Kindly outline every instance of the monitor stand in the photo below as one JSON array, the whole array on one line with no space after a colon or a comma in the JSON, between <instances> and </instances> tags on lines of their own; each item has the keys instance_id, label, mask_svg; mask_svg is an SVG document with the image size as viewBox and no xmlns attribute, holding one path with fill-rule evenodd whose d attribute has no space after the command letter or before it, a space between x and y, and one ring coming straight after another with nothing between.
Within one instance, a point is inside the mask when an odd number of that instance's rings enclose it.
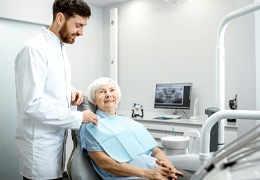
<instances>
[{"instance_id":1,"label":"monitor stand","mask_svg":"<svg viewBox=\"0 0 260 180\"><path fill-rule=\"evenodd\" d=\"M182 115L178 115L177 112L177 110L175 108L173 111L173 115L171 117L174 119L178 119L182 118Z\"/></svg>"}]
</instances>

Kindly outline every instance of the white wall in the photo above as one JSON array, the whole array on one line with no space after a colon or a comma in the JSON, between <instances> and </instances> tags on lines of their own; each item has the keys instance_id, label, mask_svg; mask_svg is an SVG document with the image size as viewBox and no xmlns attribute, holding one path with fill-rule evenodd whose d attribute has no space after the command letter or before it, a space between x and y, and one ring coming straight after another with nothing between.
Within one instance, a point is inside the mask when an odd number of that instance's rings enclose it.
<instances>
[{"instance_id":1,"label":"white wall","mask_svg":"<svg viewBox=\"0 0 260 180\"><path fill-rule=\"evenodd\" d=\"M34 23L41 24L51 24L52 20L52 6L53 0L36 1L34 0L21 0L23 1L15 0L0 0L0 16L1 18L5 18Z\"/></svg>"},{"instance_id":2,"label":"white wall","mask_svg":"<svg viewBox=\"0 0 260 180\"><path fill-rule=\"evenodd\" d=\"M119 106L120 110L129 110L129 115L133 103L138 102L142 104L144 108L144 112L153 111L171 113L173 110L167 110L161 111L153 108L154 102L155 84L167 82L193 82L193 103L195 98L198 98L200 116L203 118L205 109L212 106L216 106L215 99L215 54L217 33L217 29L223 17L227 14L235 9L236 5L235 0L230 1L222 0L194 0L181 5L171 4L164 1L156 0L133 0L116 6L119 8L119 82L123 92L121 102ZM235 38L234 27L230 26L226 32L226 49L227 69L232 70L227 72L227 99L226 103L237 94L237 81L236 76L233 72L235 61ZM112 6L104 10L104 21L105 29L109 28L109 9L115 6ZM109 51L106 47L104 53L106 62L109 62ZM105 30L104 43L108 45L109 39L109 34ZM188 115L192 115L192 111L186 111ZM108 70L103 73L110 75ZM109 67L107 63L106 67Z\"/></svg>"}]
</instances>

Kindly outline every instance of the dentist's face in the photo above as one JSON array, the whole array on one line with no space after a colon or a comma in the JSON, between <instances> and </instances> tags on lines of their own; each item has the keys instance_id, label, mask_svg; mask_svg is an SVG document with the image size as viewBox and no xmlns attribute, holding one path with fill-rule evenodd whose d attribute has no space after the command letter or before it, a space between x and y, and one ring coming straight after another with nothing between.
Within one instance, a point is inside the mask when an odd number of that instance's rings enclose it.
<instances>
[{"instance_id":1,"label":"dentist's face","mask_svg":"<svg viewBox=\"0 0 260 180\"><path fill-rule=\"evenodd\" d=\"M108 114L113 115L116 113L116 109L118 105L119 101L119 95L114 84L111 82L109 82L109 83L103 86L98 89L95 95L95 100L94 102L96 106L97 104L98 109L107 113Z\"/></svg>"},{"instance_id":2,"label":"dentist's face","mask_svg":"<svg viewBox=\"0 0 260 180\"><path fill-rule=\"evenodd\" d=\"M87 22L87 18L81 17L82 16L75 15L75 16L71 18L67 21L65 21L60 30L59 33L61 41L65 43L72 44L75 42L77 36L82 36L83 34L83 27L86 26Z\"/></svg>"}]
</instances>

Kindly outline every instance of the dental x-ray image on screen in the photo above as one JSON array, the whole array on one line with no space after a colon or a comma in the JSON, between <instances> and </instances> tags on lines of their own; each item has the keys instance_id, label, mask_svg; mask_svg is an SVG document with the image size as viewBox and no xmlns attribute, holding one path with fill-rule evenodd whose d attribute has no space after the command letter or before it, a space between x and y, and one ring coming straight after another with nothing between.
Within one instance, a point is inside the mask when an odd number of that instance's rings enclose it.
<instances>
[{"instance_id":1,"label":"dental x-ray image on screen","mask_svg":"<svg viewBox=\"0 0 260 180\"><path fill-rule=\"evenodd\" d=\"M155 100L154 107L157 108L176 109L190 109L191 94L191 90L192 84L190 83L170 83L166 84L156 84L155 95Z\"/></svg>"},{"instance_id":2,"label":"dental x-ray image on screen","mask_svg":"<svg viewBox=\"0 0 260 180\"><path fill-rule=\"evenodd\" d=\"M156 103L162 103L167 104L165 103L172 104L179 104L179 105L183 104L183 93L184 89L183 86L176 87L178 86L173 87L169 86L170 87L158 87L156 90Z\"/></svg>"}]
</instances>

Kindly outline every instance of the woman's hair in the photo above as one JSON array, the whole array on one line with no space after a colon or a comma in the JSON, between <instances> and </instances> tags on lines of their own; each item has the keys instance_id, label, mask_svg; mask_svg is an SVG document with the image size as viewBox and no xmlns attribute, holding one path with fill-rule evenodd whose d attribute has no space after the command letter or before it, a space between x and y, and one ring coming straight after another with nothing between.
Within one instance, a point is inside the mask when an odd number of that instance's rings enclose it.
<instances>
[{"instance_id":1,"label":"woman's hair","mask_svg":"<svg viewBox=\"0 0 260 180\"><path fill-rule=\"evenodd\" d=\"M89 18L91 15L91 10L87 3L83 0L55 0L55 1L53 4L53 21L54 21L57 14L58 13L60 12L64 14L66 20L68 20L72 17L76 15Z\"/></svg>"},{"instance_id":2,"label":"woman's hair","mask_svg":"<svg viewBox=\"0 0 260 180\"><path fill-rule=\"evenodd\" d=\"M115 81L110 78L104 77L100 77L102 78L99 78L92 82L88 87L87 91L87 95L88 101L92 103L93 105L95 100L95 95L98 89L103 86L109 83L110 82L112 82L115 86L117 93L118 91L119 98L119 102L121 98L121 91L119 85Z\"/></svg>"}]
</instances>

